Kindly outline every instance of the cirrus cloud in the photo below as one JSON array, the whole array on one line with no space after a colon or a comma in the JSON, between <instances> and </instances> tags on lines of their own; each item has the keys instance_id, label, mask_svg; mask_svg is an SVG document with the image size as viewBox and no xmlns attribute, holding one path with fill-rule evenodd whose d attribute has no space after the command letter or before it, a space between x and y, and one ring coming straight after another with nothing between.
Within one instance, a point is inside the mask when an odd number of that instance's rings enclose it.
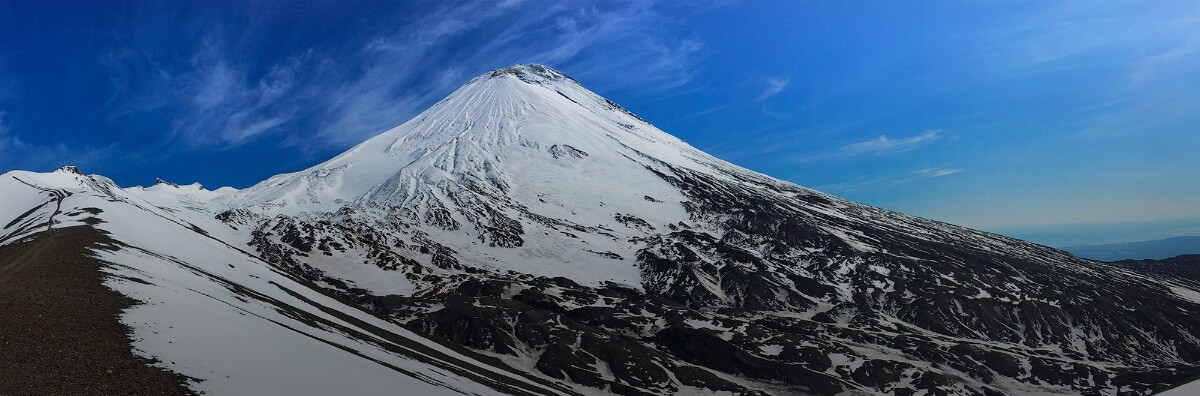
<instances>
[{"instance_id":1,"label":"cirrus cloud","mask_svg":"<svg viewBox=\"0 0 1200 396\"><path fill-rule=\"evenodd\" d=\"M884 134L870 139L846 144L835 150L791 157L792 162L801 163L808 163L837 160L844 160L866 156L880 156L907 152L932 143L942 139L944 133L940 130L927 130L919 134L907 137L897 138L891 138Z\"/></svg>"}]
</instances>

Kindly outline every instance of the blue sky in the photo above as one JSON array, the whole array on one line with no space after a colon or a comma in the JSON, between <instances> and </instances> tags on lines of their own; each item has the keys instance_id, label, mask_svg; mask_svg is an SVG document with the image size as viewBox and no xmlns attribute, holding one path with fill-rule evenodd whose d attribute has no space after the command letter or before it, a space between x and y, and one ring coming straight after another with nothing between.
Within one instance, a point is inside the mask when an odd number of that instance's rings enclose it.
<instances>
[{"instance_id":1,"label":"blue sky","mask_svg":"<svg viewBox=\"0 0 1200 396\"><path fill-rule=\"evenodd\" d=\"M150 184L154 179L245 187L274 174L303 169L410 118L478 73L518 63L539 62L555 67L669 132L717 156L770 175L877 206L1061 246L1146 239L1200 233L1200 11L1200 2L969 1L965 2L767 1L558 3L532 1L454 2L8 2L0 4L0 169L49 170L68 163L111 177L122 185Z\"/></svg>"}]
</instances>

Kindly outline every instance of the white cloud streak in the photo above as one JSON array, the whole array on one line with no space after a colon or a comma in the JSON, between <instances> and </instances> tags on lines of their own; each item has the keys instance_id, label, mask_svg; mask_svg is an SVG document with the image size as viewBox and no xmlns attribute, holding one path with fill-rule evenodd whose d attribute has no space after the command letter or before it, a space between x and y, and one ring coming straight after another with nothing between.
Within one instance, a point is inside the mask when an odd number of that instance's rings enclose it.
<instances>
[{"instance_id":1,"label":"white cloud streak","mask_svg":"<svg viewBox=\"0 0 1200 396\"><path fill-rule=\"evenodd\" d=\"M881 135L875 138L865 141L852 143L847 145L842 148L841 152L846 155L850 156L863 155L876 155L894 153L908 151L925 144L938 140L941 134L940 130L928 130L920 134L914 136L903 138L890 138L885 135Z\"/></svg>"},{"instance_id":2,"label":"white cloud streak","mask_svg":"<svg viewBox=\"0 0 1200 396\"><path fill-rule=\"evenodd\" d=\"M925 168L913 172L914 176L922 178L935 178L959 173L965 171L965 169L957 168L948 169L944 168Z\"/></svg>"},{"instance_id":3,"label":"white cloud streak","mask_svg":"<svg viewBox=\"0 0 1200 396\"><path fill-rule=\"evenodd\" d=\"M932 167L915 170L907 173L896 175L870 176L863 176L844 182L823 185L815 188L822 191L838 193L845 193L871 189L892 188L922 181L957 174L967 170L960 168L946 168Z\"/></svg>"},{"instance_id":4,"label":"white cloud streak","mask_svg":"<svg viewBox=\"0 0 1200 396\"><path fill-rule=\"evenodd\" d=\"M847 144L834 151L821 152L793 157L792 161L798 163L809 163L838 160L844 160L867 156L878 156L896 154L913 150L919 147L927 145L942 139L943 135L942 130L928 130L914 136L899 138L893 138L883 135L867 140Z\"/></svg>"},{"instance_id":5,"label":"white cloud streak","mask_svg":"<svg viewBox=\"0 0 1200 396\"><path fill-rule=\"evenodd\" d=\"M755 102L758 103L762 103L771 97L780 93L787 87L790 81L790 78L771 78L766 81L767 87L756 97Z\"/></svg>"}]
</instances>

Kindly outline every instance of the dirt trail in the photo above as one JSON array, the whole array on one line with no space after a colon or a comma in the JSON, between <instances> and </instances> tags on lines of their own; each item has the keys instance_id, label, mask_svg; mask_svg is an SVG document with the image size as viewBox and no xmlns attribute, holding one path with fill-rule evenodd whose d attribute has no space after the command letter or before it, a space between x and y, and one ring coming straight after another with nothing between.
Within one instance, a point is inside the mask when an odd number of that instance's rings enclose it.
<instances>
[{"instance_id":1,"label":"dirt trail","mask_svg":"<svg viewBox=\"0 0 1200 396\"><path fill-rule=\"evenodd\" d=\"M137 302L103 286L102 262L90 257L87 248L109 239L92 227L80 226L56 229L36 235L34 239L0 248L0 395L48 394L63 395L85 395L194 394L185 387L186 377L152 366L153 361L133 354L127 327L118 321L119 312Z\"/></svg>"}]
</instances>

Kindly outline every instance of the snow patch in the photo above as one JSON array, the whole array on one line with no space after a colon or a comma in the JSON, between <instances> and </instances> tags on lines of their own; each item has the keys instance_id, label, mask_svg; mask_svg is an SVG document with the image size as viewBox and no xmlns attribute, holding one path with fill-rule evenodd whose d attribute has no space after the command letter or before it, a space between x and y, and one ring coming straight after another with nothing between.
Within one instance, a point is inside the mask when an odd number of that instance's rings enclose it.
<instances>
[{"instance_id":1,"label":"snow patch","mask_svg":"<svg viewBox=\"0 0 1200 396\"><path fill-rule=\"evenodd\" d=\"M1171 286L1170 290L1182 299L1193 302L1193 303L1200 304L1200 292L1187 288Z\"/></svg>"}]
</instances>

